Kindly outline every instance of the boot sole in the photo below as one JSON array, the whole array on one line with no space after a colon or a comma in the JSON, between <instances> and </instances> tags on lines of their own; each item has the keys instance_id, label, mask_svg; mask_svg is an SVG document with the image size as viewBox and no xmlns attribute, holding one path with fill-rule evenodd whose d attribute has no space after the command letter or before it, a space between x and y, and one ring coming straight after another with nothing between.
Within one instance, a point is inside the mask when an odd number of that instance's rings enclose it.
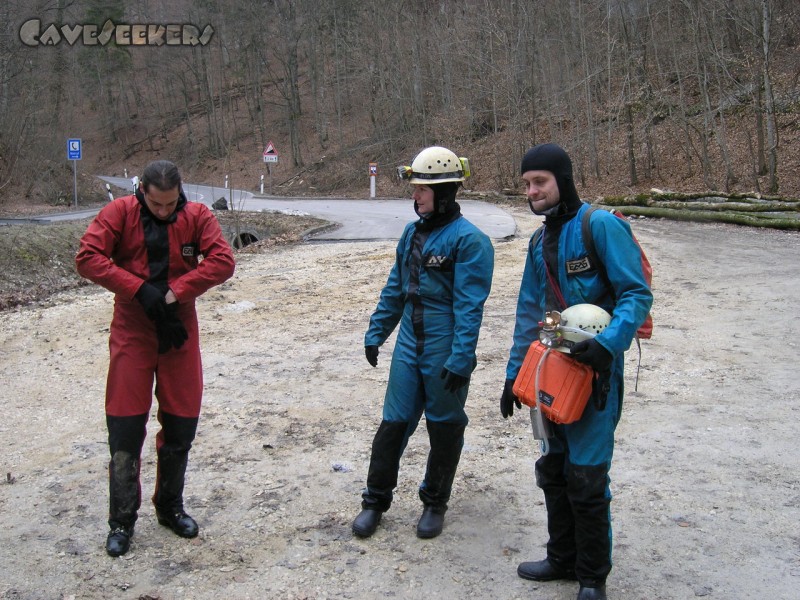
<instances>
[{"instance_id":1,"label":"boot sole","mask_svg":"<svg viewBox=\"0 0 800 600\"><path fill-rule=\"evenodd\" d=\"M353 528L352 529L353 534L360 538L368 538L372 536L375 532L377 528L370 530L364 530Z\"/></svg>"},{"instance_id":2,"label":"boot sole","mask_svg":"<svg viewBox=\"0 0 800 600\"><path fill-rule=\"evenodd\" d=\"M442 530L424 531L417 530L417 537L421 539L431 539L439 536L442 532Z\"/></svg>"},{"instance_id":3,"label":"boot sole","mask_svg":"<svg viewBox=\"0 0 800 600\"><path fill-rule=\"evenodd\" d=\"M119 551L111 551L107 546L106 548L106 552L108 556L113 557L117 557L125 555L130 549L130 544L128 547L123 550Z\"/></svg>"},{"instance_id":4,"label":"boot sole","mask_svg":"<svg viewBox=\"0 0 800 600\"><path fill-rule=\"evenodd\" d=\"M518 576L526 580L544 582L562 580L573 581L577 581L575 574L571 572L557 573L556 574L539 576L524 572L518 569L517 572Z\"/></svg>"}]
</instances>

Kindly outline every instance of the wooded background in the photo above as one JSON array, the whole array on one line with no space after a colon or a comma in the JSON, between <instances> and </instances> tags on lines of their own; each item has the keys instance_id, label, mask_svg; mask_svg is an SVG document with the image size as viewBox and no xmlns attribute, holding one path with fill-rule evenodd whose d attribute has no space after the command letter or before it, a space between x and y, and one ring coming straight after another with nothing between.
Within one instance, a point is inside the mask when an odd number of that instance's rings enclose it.
<instances>
[{"instance_id":1,"label":"wooded background","mask_svg":"<svg viewBox=\"0 0 800 600\"><path fill-rule=\"evenodd\" d=\"M581 195L624 193L656 187L678 191L744 191L800 196L800 39L800 3L795 0L430 0L283 0L224 2L205 0L4 0L0 6L0 204L19 200L56 202L72 192L72 166L66 159L66 138L81 137L85 153L78 167L84 174L133 175L153 158L168 158L179 164L187 181L211 184L230 174L232 186L254 190L265 169L260 152L272 140L281 156L273 171L277 193L363 194L368 188L368 162L378 162L380 195L406 193L391 176L397 164L408 164L420 148L440 143L469 158L475 174L466 186L481 191L519 190L518 164L524 151L534 143L557 141L572 154ZM129 23L212 25L215 33L207 46L88 46L79 42L28 47L20 39L21 24L35 17L43 24Z\"/></svg>"}]
</instances>

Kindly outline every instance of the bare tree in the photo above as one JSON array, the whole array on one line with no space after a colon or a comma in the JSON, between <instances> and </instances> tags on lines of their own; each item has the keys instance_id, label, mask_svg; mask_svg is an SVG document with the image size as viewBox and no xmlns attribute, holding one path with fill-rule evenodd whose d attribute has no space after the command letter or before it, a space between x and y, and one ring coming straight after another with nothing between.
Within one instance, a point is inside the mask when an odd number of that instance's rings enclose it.
<instances>
[{"instance_id":1,"label":"bare tree","mask_svg":"<svg viewBox=\"0 0 800 600\"><path fill-rule=\"evenodd\" d=\"M769 0L761 0L762 19L761 23L763 58L762 68L763 72L764 100L766 127L766 144L768 175L769 179L768 192L773 193L778 193L778 135L771 73L772 39L771 34L772 8Z\"/></svg>"}]
</instances>

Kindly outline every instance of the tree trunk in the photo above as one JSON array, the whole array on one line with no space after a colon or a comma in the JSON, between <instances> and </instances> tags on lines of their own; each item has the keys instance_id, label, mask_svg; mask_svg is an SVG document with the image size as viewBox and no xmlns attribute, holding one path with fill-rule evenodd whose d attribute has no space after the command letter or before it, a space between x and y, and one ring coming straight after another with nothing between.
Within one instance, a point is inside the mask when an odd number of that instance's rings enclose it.
<instances>
[{"instance_id":1,"label":"tree trunk","mask_svg":"<svg viewBox=\"0 0 800 600\"><path fill-rule=\"evenodd\" d=\"M774 194L779 192L778 177L778 136L771 76L770 72L771 54L770 24L771 20L770 6L768 0L761 0L762 10L763 74L766 116L766 140L767 162L769 179L768 188L769 193Z\"/></svg>"}]
</instances>

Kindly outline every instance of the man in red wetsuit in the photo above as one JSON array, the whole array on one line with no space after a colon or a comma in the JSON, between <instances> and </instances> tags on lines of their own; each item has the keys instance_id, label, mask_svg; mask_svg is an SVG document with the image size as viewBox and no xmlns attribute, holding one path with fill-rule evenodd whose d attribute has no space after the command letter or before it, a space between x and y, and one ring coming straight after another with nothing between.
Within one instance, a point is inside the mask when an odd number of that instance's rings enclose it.
<instances>
[{"instance_id":1,"label":"man in red wetsuit","mask_svg":"<svg viewBox=\"0 0 800 600\"><path fill-rule=\"evenodd\" d=\"M113 557L127 553L141 503L140 458L152 401L154 380L161 428L156 437L157 473L153 500L158 521L182 537L191 538L198 534L198 524L184 511L183 494L185 472L200 413L203 382L195 298L231 277L236 264L216 218L204 204L188 202L181 188L181 177L175 164L161 159L146 166L136 194L116 199L101 210L82 237L75 264L80 275L116 293L109 341L110 357L105 404L111 459L109 465L110 513L106 552Z\"/></svg>"}]
</instances>

